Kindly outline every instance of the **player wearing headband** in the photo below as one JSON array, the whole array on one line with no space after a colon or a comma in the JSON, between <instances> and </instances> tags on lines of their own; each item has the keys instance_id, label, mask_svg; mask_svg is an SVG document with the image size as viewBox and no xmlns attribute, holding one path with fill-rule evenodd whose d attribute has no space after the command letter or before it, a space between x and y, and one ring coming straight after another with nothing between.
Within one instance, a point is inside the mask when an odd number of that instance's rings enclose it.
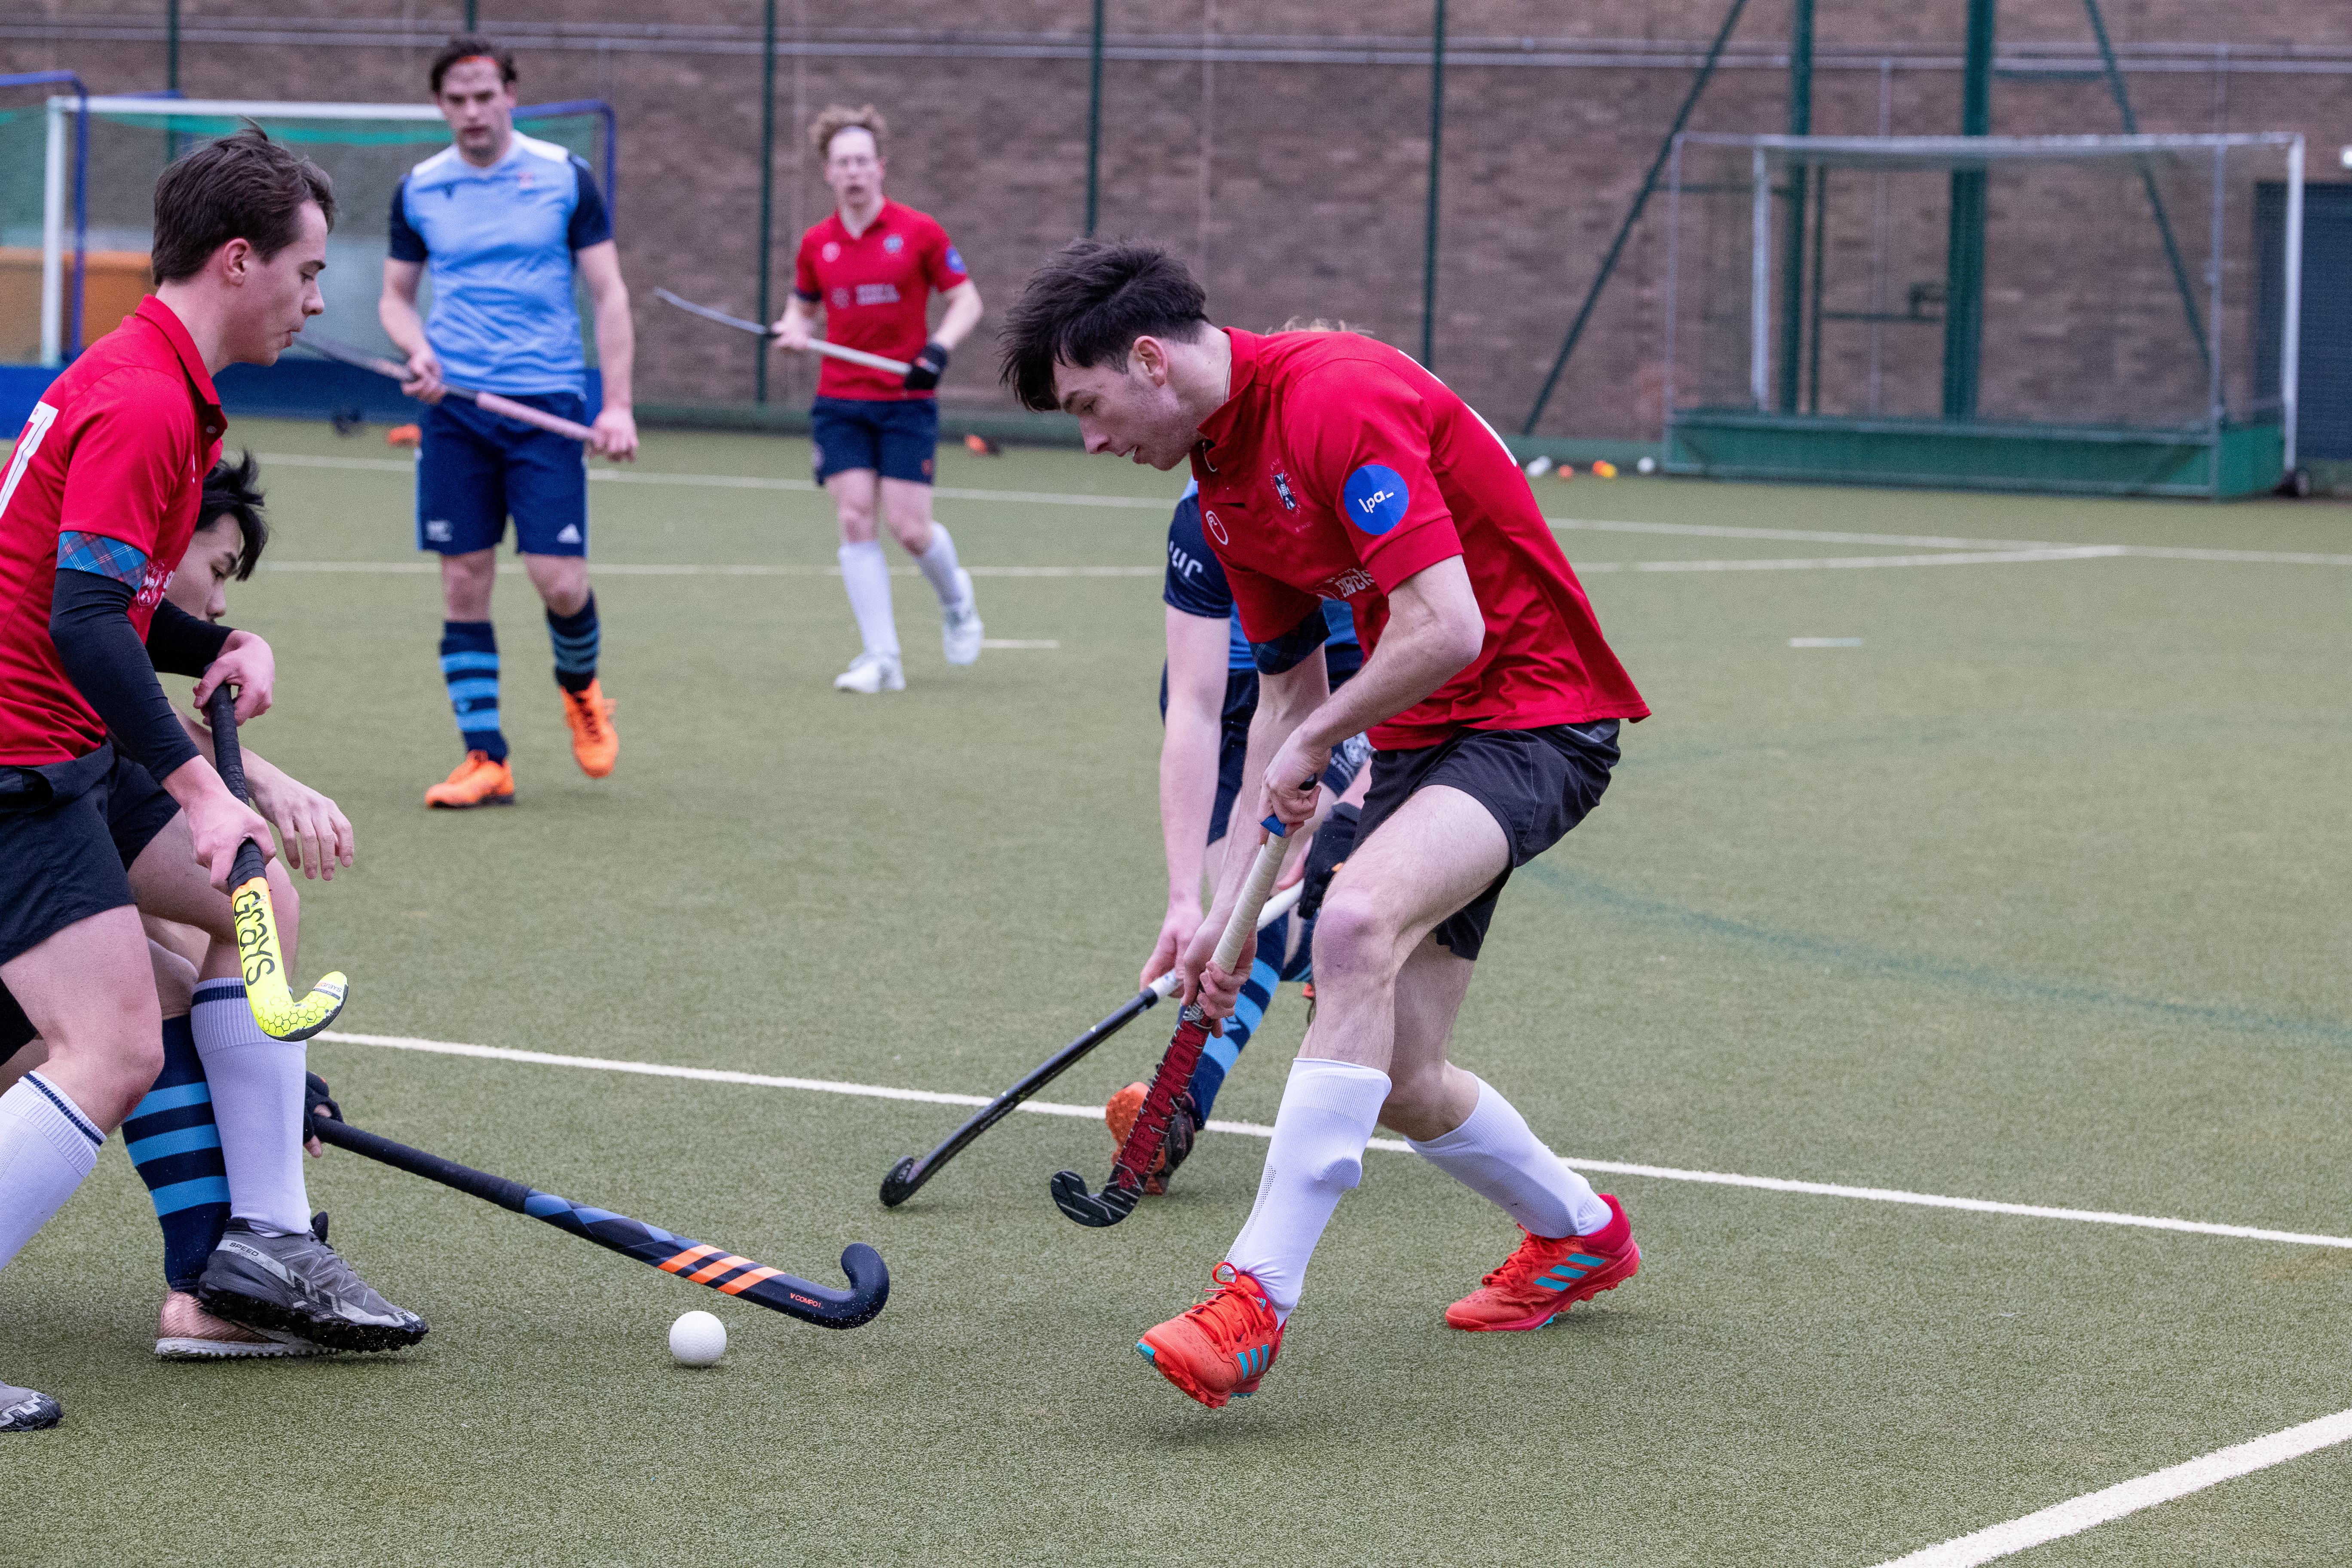
<instances>
[{"instance_id":1,"label":"player wearing headband","mask_svg":"<svg viewBox=\"0 0 2352 1568\"><path fill-rule=\"evenodd\" d=\"M1188 461L1200 486L1204 531L1225 569L1261 678L1245 776L1256 789L1250 816L1308 821L1333 749L1363 730L1376 749L1357 842L1324 900L1315 941L1318 1010L1286 1088L1255 1205L1200 1305L1146 1332L1137 1348L1169 1382L1212 1408L1253 1391L1276 1358L1316 1242L1360 1168L1375 1124L1399 1131L1424 1158L1500 1207L1524 1232L1517 1250L1444 1314L1460 1330L1529 1330L1634 1274L1640 1257L1621 1208L1565 1166L1500 1093L1448 1060L1448 1043L1499 894L1511 871L1559 840L1598 803L1617 757L1618 725L1648 710L1603 637L1583 592L1501 438L1449 388L1396 349L1347 333L1256 334L1212 326L1199 283L1165 250L1075 241L1032 277L1006 330L1005 373L1025 405L1075 415L1088 449L1166 469ZM1245 876L1248 857L1230 854L1223 887L1179 964L1211 1014L1230 1012L1239 980L1209 963ZM1323 603L1347 600L1369 656L1358 675L1336 694L1328 686Z\"/></svg>"},{"instance_id":2,"label":"player wearing headband","mask_svg":"<svg viewBox=\"0 0 2352 1568\"><path fill-rule=\"evenodd\" d=\"M887 562L877 538L877 511L932 586L941 609L944 658L951 665L971 665L982 651L982 629L971 577L959 565L954 541L930 513L939 417L934 393L952 351L982 319L981 297L943 228L931 216L885 198L887 123L871 104L856 109L829 106L809 128L837 208L803 235L798 252L793 296L774 327L779 350L804 352L821 310L828 341L910 363L903 378L828 358L820 374L811 421L815 476L835 500L840 533L839 559L863 649L834 684L837 689L866 694L905 689ZM936 289L947 305L938 327L926 332L929 298Z\"/></svg>"},{"instance_id":3,"label":"player wearing headband","mask_svg":"<svg viewBox=\"0 0 2352 1568\"><path fill-rule=\"evenodd\" d=\"M524 569L544 603L558 687L577 765L592 779L608 776L617 758L618 740L598 677L601 627L585 562L589 523L580 444L444 396L443 380L499 395L577 422L584 418L584 363L573 288L576 276L592 300L603 391L590 449L616 461L633 459L638 442L630 403L634 333L609 214L588 166L561 147L516 133L513 56L490 39L467 34L450 39L428 72L435 102L453 130L453 145L414 167L395 188L379 314L385 331L408 358L407 393L426 402L417 468L417 548L439 552L446 616L439 658L465 755L455 772L425 793L428 805L451 809L512 803L516 791L499 707L499 659L490 613L496 552L511 514ZM420 319L415 300L428 264L435 289L430 320Z\"/></svg>"}]
</instances>

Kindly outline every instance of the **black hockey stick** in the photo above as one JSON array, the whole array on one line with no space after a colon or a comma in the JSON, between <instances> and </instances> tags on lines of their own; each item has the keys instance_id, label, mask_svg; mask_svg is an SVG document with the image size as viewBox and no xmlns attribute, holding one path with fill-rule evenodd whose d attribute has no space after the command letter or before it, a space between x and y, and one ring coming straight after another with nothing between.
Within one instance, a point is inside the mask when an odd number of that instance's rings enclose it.
<instances>
[{"instance_id":1,"label":"black hockey stick","mask_svg":"<svg viewBox=\"0 0 2352 1568\"><path fill-rule=\"evenodd\" d=\"M335 1021L346 1002L349 984L341 972L329 973L301 1002L294 1001L288 984L262 848L249 837L237 847L227 885L247 1000L258 1027L275 1040L305 1041ZM236 716L236 692L226 679L215 688L205 709L214 743L216 772L238 802L249 804Z\"/></svg>"},{"instance_id":2,"label":"black hockey stick","mask_svg":"<svg viewBox=\"0 0 2352 1568\"><path fill-rule=\"evenodd\" d=\"M818 1326L849 1330L873 1320L887 1303L889 1283L885 1261L868 1246L855 1242L843 1253L840 1266L851 1283L846 1290L820 1286L710 1246L682 1237L629 1217L592 1207L452 1162L336 1121L320 1118L313 1128L322 1141L547 1223L638 1261Z\"/></svg>"},{"instance_id":3,"label":"black hockey stick","mask_svg":"<svg viewBox=\"0 0 2352 1568\"><path fill-rule=\"evenodd\" d=\"M879 1199L886 1207L897 1207L919 1189L939 1169L1030 1098L1174 990L1179 975L1173 969L1030 1072L994 1100L979 1110L928 1155L905 1157L884 1177ZM1294 907L1305 885L1302 881L1268 900L1258 921L1261 929Z\"/></svg>"},{"instance_id":4,"label":"black hockey stick","mask_svg":"<svg viewBox=\"0 0 2352 1568\"><path fill-rule=\"evenodd\" d=\"M1209 1016L1196 1001L1183 1007L1175 1035L1160 1062L1103 1191L1095 1194L1078 1172L1065 1169L1051 1179L1050 1190L1058 1209L1075 1222L1097 1228L1117 1225L1130 1214L1143 1194L1146 1183L1165 1147L1171 1117L1191 1112L1178 1104L1207 1044ZM1291 843L1282 824L1269 816L1267 837L1259 847L1211 961L1215 967L1230 974L1271 890Z\"/></svg>"}]
</instances>

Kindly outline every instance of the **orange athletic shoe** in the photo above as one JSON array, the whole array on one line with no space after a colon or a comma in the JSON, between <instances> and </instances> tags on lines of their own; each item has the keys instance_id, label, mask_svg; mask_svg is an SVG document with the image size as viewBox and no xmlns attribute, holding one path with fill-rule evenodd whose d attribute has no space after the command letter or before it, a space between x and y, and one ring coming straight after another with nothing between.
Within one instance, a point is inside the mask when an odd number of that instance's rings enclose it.
<instances>
[{"instance_id":1,"label":"orange athletic shoe","mask_svg":"<svg viewBox=\"0 0 2352 1568\"><path fill-rule=\"evenodd\" d=\"M1527 1233L1520 1246L1501 1267L1485 1276L1480 1289L1449 1307L1444 1317L1450 1326L1473 1332L1539 1329L1565 1315L1570 1305L1612 1289L1638 1272L1641 1253L1632 1238L1629 1221L1614 1196L1601 1195L1613 1216L1606 1227L1586 1236L1548 1239Z\"/></svg>"},{"instance_id":2,"label":"orange athletic shoe","mask_svg":"<svg viewBox=\"0 0 2352 1568\"><path fill-rule=\"evenodd\" d=\"M428 807L464 809L483 805L510 805L515 798L512 773L506 761L492 761L485 752L469 750L465 759L445 782L428 788L425 798Z\"/></svg>"},{"instance_id":3,"label":"orange athletic shoe","mask_svg":"<svg viewBox=\"0 0 2352 1568\"><path fill-rule=\"evenodd\" d=\"M1148 1092L1149 1085L1137 1081L1117 1092L1106 1104L1105 1121L1114 1144L1114 1159L1124 1147ZM1164 1195L1167 1190L1163 1177L1166 1163L1164 1152L1147 1180L1144 1190L1147 1195Z\"/></svg>"},{"instance_id":4,"label":"orange athletic shoe","mask_svg":"<svg viewBox=\"0 0 2352 1568\"><path fill-rule=\"evenodd\" d=\"M600 681L593 679L587 687L577 693L559 687L563 700L566 723L571 730L572 752L583 772L592 778L604 778L611 773L617 756L618 740L611 718L615 704L603 696Z\"/></svg>"},{"instance_id":5,"label":"orange athletic shoe","mask_svg":"<svg viewBox=\"0 0 2352 1568\"><path fill-rule=\"evenodd\" d=\"M1161 1375L1196 1401L1213 1409L1223 1406L1230 1398L1252 1395L1279 1352L1284 1329L1256 1279L1222 1261L1212 1273L1216 1289L1186 1312L1147 1331L1136 1347Z\"/></svg>"}]
</instances>

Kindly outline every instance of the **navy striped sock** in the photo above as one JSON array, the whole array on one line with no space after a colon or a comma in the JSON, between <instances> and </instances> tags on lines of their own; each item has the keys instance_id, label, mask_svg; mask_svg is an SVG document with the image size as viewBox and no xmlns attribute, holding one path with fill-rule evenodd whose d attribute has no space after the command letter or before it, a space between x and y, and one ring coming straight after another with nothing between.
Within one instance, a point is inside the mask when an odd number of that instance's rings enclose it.
<instances>
[{"instance_id":1,"label":"navy striped sock","mask_svg":"<svg viewBox=\"0 0 2352 1568\"><path fill-rule=\"evenodd\" d=\"M150 1194L164 1236L165 1274L170 1289L192 1293L231 1214L226 1169L205 1076L194 1047L191 1018L184 1016L163 1021L164 1066L153 1087L122 1125L128 1153Z\"/></svg>"},{"instance_id":2,"label":"navy striped sock","mask_svg":"<svg viewBox=\"0 0 2352 1568\"><path fill-rule=\"evenodd\" d=\"M504 761L509 752L501 729L499 704L499 658L492 623L446 621L440 647L441 666L465 750L485 752L492 761Z\"/></svg>"},{"instance_id":3,"label":"navy striped sock","mask_svg":"<svg viewBox=\"0 0 2352 1568\"><path fill-rule=\"evenodd\" d=\"M1224 1020L1223 1034L1209 1038L1188 1088L1199 1119L1207 1120L1223 1081L1241 1052L1261 1025L1279 981L1276 963L1267 956L1258 957L1244 984L1234 1013ZM1265 941L1272 931L1260 932L1262 952L1278 951Z\"/></svg>"},{"instance_id":4,"label":"navy striped sock","mask_svg":"<svg viewBox=\"0 0 2352 1568\"><path fill-rule=\"evenodd\" d=\"M600 647L600 630L595 599L592 592L580 610L569 616L559 616L551 608L545 613L553 648L555 679L566 691L583 691L595 679Z\"/></svg>"}]
</instances>

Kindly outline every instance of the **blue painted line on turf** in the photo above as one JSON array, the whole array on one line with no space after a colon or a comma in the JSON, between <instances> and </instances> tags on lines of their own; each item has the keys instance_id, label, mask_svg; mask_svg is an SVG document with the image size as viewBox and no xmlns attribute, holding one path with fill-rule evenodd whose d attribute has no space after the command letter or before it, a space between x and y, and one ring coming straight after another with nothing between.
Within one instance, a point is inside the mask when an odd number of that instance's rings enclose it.
<instances>
[{"instance_id":1,"label":"blue painted line on turf","mask_svg":"<svg viewBox=\"0 0 2352 1568\"><path fill-rule=\"evenodd\" d=\"M1520 869L1564 897L1647 922L1675 928L1717 941L1731 941L1767 950L1778 957L1832 963L1853 970L1977 992L2010 1000L2136 1011L2179 1022L2352 1044L2352 1026L2326 1020L2298 1019L2224 1005L2179 1003L2094 986L2049 980L1774 928L1672 904L1613 888L1582 873L1538 862Z\"/></svg>"}]
</instances>

